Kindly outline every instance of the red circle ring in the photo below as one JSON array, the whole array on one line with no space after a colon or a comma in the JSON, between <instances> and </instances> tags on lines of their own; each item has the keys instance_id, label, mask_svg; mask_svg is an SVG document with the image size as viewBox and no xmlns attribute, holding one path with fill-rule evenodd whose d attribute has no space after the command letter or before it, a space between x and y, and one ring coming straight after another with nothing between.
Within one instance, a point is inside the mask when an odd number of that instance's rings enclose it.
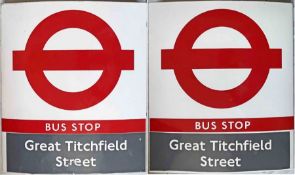
<instances>
[{"instance_id":1,"label":"red circle ring","mask_svg":"<svg viewBox=\"0 0 295 175\"><path fill-rule=\"evenodd\" d=\"M245 81L236 87L228 90L215 90L205 86L196 78L191 68L188 68L189 65L183 66L185 64L185 57L175 57L181 64L173 65L175 76L181 87L186 93L189 96L196 101L206 106L216 108L229 108L243 104L257 94L264 84L267 78L269 71L269 65L265 64L267 61L267 54L269 51L269 47L268 42L261 28L249 17L239 12L226 9L218 9L205 12L197 16L187 23L178 36L174 46L174 53L182 53L189 52L192 48L193 45L200 35L211 28L220 27L229 27L243 34L249 42L252 50L261 53L265 53L266 55L262 56L259 61L263 64L255 65L253 65L250 73ZM166 51L163 49L162 54Z\"/></svg>"},{"instance_id":2,"label":"red circle ring","mask_svg":"<svg viewBox=\"0 0 295 175\"><path fill-rule=\"evenodd\" d=\"M52 105L59 108L69 110L78 110L90 107L104 100L115 87L119 79L121 73L121 69L118 65L110 63L110 66L106 66L101 76L94 85L80 92L66 92L57 88L50 83L46 77L42 69L35 60L40 59L31 54L31 58L27 63L25 70L28 81L33 89L43 100ZM118 38L114 32L108 24L98 17L88 12L77 10L70 10L66 11L62 11L54 14L41 21L33 31L30 36L26 45L26 51L33 54L35 50L39 51L43 49L46 43L56 32L69 28L78 28L86 31L94 35L101 44L104 50L113 52L115 54L120 54L121 48Z\"/></svg>"}]
</instances>

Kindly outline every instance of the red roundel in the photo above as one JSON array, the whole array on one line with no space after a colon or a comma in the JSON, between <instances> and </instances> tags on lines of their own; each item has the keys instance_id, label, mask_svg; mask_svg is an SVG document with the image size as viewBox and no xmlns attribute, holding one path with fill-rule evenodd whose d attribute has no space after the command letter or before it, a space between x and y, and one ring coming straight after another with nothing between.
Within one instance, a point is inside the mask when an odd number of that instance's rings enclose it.
<instances>
[{"instance_id":1,"label":"red roundel","mask_svg":"<svg viewBox=\"0 0 295 175\"><path fill-rule=\"evenodd\" d=\"M282 68L282 49L270 49L268 42L261 28L249 17L239 12L225 9L218 9L205 12L197 16L188 22L178 35L173 49L168 49L162 50L162 69L173 69L177 80L182 89L194 100L206 106L216 108L231 108L245 103L257 94L264 84L267 78L270 68ZM200 35L210 29L216 27L226 27L234 29L244 35L250 44L252 48L236 48L204 49L192 49L193 45ZM238 86L228 90L214 90L202 84L194 75L192 69L252 69L246 80Z\"/></svg>"},{"instance_id":2,"label":"red roundel","mask_svg":"<svg viewBox=\"0 0 295 175\"><path fill-rule=\"evenodd\" d=\"M118 38L110 26L104 21L98 17L88 12L77 10L68 10L56 13L46 18L37 25L31 34L28 40L24 51L13 51L13 70L24 70L31 86L38 96L48 103L56 107L67 110L78 110L90 107L104 100L112 91L115 87L119 79L122 70L134 70L134 50L122 50ZM92 34L101 44L104 50L43 50L46 43L55 33L67 28L76 28L84 30ZM55 71L62 70L66 71L75 70L103 70L103 73L96 83L87 89L79 92L66 92L57 88L48 81L43 71Z\"/></svg>"}]
</instances>

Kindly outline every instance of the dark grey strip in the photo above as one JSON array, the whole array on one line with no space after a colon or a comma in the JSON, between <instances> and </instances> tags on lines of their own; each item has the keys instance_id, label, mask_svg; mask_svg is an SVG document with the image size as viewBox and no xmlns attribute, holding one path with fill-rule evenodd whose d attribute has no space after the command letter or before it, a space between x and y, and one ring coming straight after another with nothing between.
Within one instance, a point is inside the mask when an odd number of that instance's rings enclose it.
<instances>
[{"instance_id":1,"label":"dark grey strip","mask_svg":"<svg viewBox=\"0 0 295 175\"><path fill-rule=\"evenodd\" d=\"M175 171L218 172L256 171L257 170L273 170L286 169L290 168L290 132L283 132L279 133L259 133L237 134L204 134L168 133L150 133L150 171ZM213 144L219 147L219 144L227 143L235 143L230 146L231 150L225 150L213 149ZM241 148L243 143L246 145L246 148ZM249 144L252 145L250 150ZM218 144L214 143L218 140ZM226 149L229 147L225 146Z\"/></svg>"},{"instance_id":2,"label":"dark grey strip","mask_svg":"<svg viewBox=\"0 0 295 175\"><path fill-rule=\"evenodd\" d=\"M145 133L115 134L78 135L52 135L30 134L13 134L7 133L7 168L8 172L14 172L40 174L49 174L66 173L70 174L103 173L138 172L145 172ZM70 164L70 158L72 162L72 165L68 165Z\"/></svg>"}]
</instances>

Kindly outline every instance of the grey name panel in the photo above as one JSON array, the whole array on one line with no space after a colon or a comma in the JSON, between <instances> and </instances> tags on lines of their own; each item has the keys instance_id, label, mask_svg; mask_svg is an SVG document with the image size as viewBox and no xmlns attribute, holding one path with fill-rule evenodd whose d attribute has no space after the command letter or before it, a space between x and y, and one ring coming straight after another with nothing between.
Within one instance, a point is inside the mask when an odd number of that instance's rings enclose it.
<instances>
[{"instance_id":1,"label":"grey name panel","mask_svg":"<svg viewBox=\"0 0 295 175\"><path fill-rule=\"evenodd\" d=\"M8 172L37 173L50 173L54 174L61 173L102 173L125 172L138 172L145 171L145 133L115 134L80 135L58 135L24 134L13 134L7 133L7 168Z\"/></svg>"},{"instance_id":2,"label":"grey name panel","mask_svg":"<svg viewBox=\"0 0 295 175\"><path fill-rule=\"evenodd\" d=\"M205 134L171 133L157 133L153 132L150 136L150 171L188 171L211 172L251 171L260 170L269 170L286 169L290 168L290 132L270 133L258 133L236 134Z\"/></svg>"}]
</instances>

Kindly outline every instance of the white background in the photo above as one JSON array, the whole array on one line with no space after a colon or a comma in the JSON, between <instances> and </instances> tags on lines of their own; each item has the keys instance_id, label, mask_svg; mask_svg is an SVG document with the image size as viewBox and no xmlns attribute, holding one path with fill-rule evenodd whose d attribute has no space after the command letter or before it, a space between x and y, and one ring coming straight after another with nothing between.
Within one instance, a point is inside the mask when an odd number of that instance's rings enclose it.
<instances>
[{"instance_id":1,"label":"white background","mask_svg":"<svg viewBox=\"0 0 295 175\"><path fill-rule=\"evenodd\" d=\"M293 56L292 9L292 5L288 3L252 2L242 2L186 2L150 3L149 24L149 90L150 96L149 100L150 114L150 118L221 118L268 117L293 116ZM220 8L236 10L252 18L260 27L264 32L269 42L270 48L282 48L283 69L271 69L266 82L258 94L247 102L239 106L225 109L217 109L208 107L198 103L189 97L180 87L175 77L173 70L161 70L161 49L173 49L175 41L179 33L182 29L192 18L206 11ZM192 48L249 48L250 46L246 38L237 31L229 28L219 27L207 31L200 36ZM245 80L251 69L237 70L228 70L194 70L194 73L201 82L208 87L221 90L234 88Z\"/></svg>"},{"instance_id":2,"label":"white background","mask_svg":"<svg viewBox=\"0 0 295 175\"><path fill-rule=\"evenodd\" d=\"M4 4L2 14L2 60L3 98L3 114L4 118L25 119L52 120L56 119L65 120L80 120L119 119L146 118L147 70L147 16L146 5L142 3L73 2L43 2L41 3L22 3ZM109 96L96 105L86 109L73 111L60 109L50 105L41 99L32 89L27 79L24 71L12 71L12 50L24 50L28 37L39 22L43 20L51 14L64 10L71 10L71 9L87 11L96 15L108 23L116 34L120 42L122 49L130 50L134 50L135 54L135 71L122 71L119 82ZM45 50L82 49L103 49L94 36L87 32L79 29L65 29L52 36L45 46ZM102 71L46 71L45 73L50 82L61 90L74 92L84 90L96 82Z\"/></svg>"}]
</instances>

